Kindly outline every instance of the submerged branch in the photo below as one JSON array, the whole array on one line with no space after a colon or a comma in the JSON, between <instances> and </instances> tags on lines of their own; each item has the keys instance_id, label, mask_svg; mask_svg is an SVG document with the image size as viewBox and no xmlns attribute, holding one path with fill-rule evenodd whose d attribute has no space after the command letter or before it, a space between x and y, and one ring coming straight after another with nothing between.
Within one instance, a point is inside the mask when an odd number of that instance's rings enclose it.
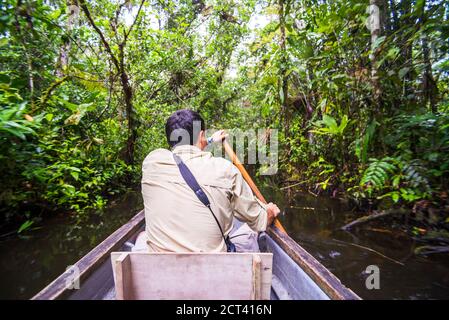
<instances>
[{"instance_id":1,"label":"submerged branch","mask_svg":"<svg viewBox=\"0 0 449 320\"><path fill-rule=\"evenodd\" d=\"M372 252L380 256L397 264L404 266L404 263L389 257L383 254L378 251L371 248L353 243L334 239L334 241L347 244L347 245L351 245L368 251Z\"/></svg>"},{"instance_id":2,"label":"submerged branch","mask_svg":"<svg viewBox=\"0 0 449 320\"><path fill-rule=\"evenodd\" d=\"M432 246L428 245L430 246L423 246L417 247L414 251L415 254L426 255L430 254L443 253L449 253L449 246Z\"/></svg>"},{"instance_id":3,"label":"submerged branch","mask_svg":"<svg viewBox=\"0 0 449 320\"><path fill-rule=\"evenodd\" d=\"M341 227L341 230L347 231L353 227L362 224L381 218L387 216L395 214L404 214L406 210L396 209L390 209L392 210L387 210L373 213L373 214L361 217Z\"/></svg>"}]
</instances>

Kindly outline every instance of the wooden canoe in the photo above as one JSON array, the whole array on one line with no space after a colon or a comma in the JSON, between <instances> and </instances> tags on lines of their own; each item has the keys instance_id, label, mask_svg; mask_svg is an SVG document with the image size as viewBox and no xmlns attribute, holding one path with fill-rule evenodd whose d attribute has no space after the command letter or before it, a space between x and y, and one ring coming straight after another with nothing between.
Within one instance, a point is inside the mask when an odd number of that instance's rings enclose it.
<instances>
[{"instance_id":1,"label":"wooden canoe","mask_svg":"<svg viewBox=\"0 0 449 320\"><path fill-rule=\"evenodd\" d=\"M273 253L273 271L271 299L292 300L322 300L333 299L337 300L360 299L355 293L346 287L326 268L304 249L286 234L275 227L270 227L268 231L259 237L259 246L261 251ZM112 251L130 251L138 235L144 228L145 221L144 216L144 211L141 211L128 222L117 230L95 248L74 264L74 268L65 272L32 298L34 300L72 299L77 300L106 300L115 299L115 292L112 267L110 257ZM74 277L73 270L77 270L76 276L80 284L79 289L72 289L71 284Z\"/></svg>"}]
</instances>

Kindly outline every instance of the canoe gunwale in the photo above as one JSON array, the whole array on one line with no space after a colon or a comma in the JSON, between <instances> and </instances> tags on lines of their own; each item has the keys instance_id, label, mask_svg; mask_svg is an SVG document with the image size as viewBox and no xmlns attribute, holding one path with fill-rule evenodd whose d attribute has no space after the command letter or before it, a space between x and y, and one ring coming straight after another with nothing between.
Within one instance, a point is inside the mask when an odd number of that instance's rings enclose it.
<instances>
[{"instance_id":1,"label":"canoe gunwale","mask_svg":"<svg viewBox=\"0 0 449 320\"><path fill-rule=\"evenodd\" d=\"M351 290L342 284L340 280L325 267L308 252L283 231L274 226L272 226L267 229L266 233L273 239L300 268L319 286L324 293L328 295L331 300L361 300L361 298Z\"/></svg>"},{"instance_id":2,"label":"canoe gunwale","mask_svg":"<svg viewBox=\"0 0 449 320\"><path fill-rule=\"evenodd\" d=\"M111 252L120 250L124 243L134 234L140 230L144 223L144 210L142 210L138 213L125 224L118 229L73 265L79 272L79 279L81 284L86 279L104 262L109 258ZM73 276L70 272L64 272L52 282L32 298L32 300L48 300L63 299L68 297L73 293L73 289L68 288L67 284L70 283Z\"/></svg>"}]
</instances>

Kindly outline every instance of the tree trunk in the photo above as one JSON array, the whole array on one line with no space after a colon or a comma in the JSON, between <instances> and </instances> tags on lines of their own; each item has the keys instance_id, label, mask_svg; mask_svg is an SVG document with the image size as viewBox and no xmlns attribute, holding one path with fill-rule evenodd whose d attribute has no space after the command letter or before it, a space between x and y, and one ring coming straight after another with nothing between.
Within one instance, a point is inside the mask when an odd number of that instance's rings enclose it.
<instances>
[{"instance_id":1,"label":"tree trunk","mask_svg":"<svg viewBox=\"0 0 449 320\"><path fill-rule=\"evenodd\" d=\"M405 84L404 89L404 94L406 98L410 100L415 100L410 98L413 94L413 85L414 73L413 66L412 45L411 36L405 33L399 34L399 39L398 43L400 48L402 49L401 54L401 59L398 60L399 65L404 66L402 67L408 69L404 77ZM398 4L400 15L398 29L407 26L412 27L415 25L415 21L410 16L412 9L412 4L411 0L403 0Z\"/></svg>"},{"instance_id":2,"label":"tree trunk","mask_svg":"<svg viewBox=\"0 0 449 320\"><path fill-rule=\"evenodd\" d=\"M429 104L431 109L432 113L437 113L437 103L438 89L432 73L432 67L430 57L430 48L429 50L427 35L423 35L422 44L423 57L425 68L423 78L423 91L426 104Z\"/></svg>"},{"instance_id":3,"label":"tree trunk","mask_svg":"<svg viewBox=\"0 0 449 320\"><path fill-rule=\"evenodd\" d=\"M127 38L137 20L137 18L145 1L146 0L142 0L136 18L127 33L125 33L123 41L118 44L119 50L118 58L113 52L109 43L102 32L95 23L86 4L85 0L80 0L80 5L90 24L98 35L115 67L120 78L120 82L122 87L124 101L128 125L128 136L126 146L126 153L125 160L127 164L134 164L134 148L137 137L137 131L134 111L132 99L133 99L133 92L129 82L129 78L125 66L125 47Z\"/></svg>"},{"instance_id":4,"label":"tree trunk","mask_svg":"<svg viewBox=\"0 0 449 320\"><path fill-rule=\"evenodd\" d=\"M381 88L379 79L377 61L378 63L378 56L379 48L374 48L374 45L378 39L380 35L381 31L380 8L380 4L381 0L370 0L370 14L369 23L371 35L371 40L372 50L370 55L371 65L371 79L373 90L373 100L375 107L374 113L379 113L381 105L380 101L381 93Z\"/></svg>"},{"instance_id":5,"label":"tree trunk","mask_svg":"<svg viewBox=\"0 0 449 320\"><path fill-rule=\"evenodd\" d=\"M126 149L126 160L125 158L127 164L134 164L134 150L135 142L137 138L137 133L134 109L132 101L133 97L133 92L131 87L129 83L129 78L126 71L124 59L124 44L119 45L120 72L120 77L122 89L123 90L125 106L128 125L128 135Z\"/></svg>"},{"instance_id":6,"label":"tree trunk","mask_svg":"<svg viewBox=\"0 0 449 320\"><path fill-rule=\"evenodd\" d=\"M33 34L33 26L31 18L31 14L27 8L29 7L23 8L27 4L23 4L21 0L18 0L16 4L15 17L15 28L17 33L17 37L21 44L25 56L28 74L28 79L29 99L31 103L32 110L34 110L34 97L35 85L33 65L32 55L28 49L27 44L31 42L30 36ZM23 31L19 20L19 16L24 16L27 22L27 27L29 29L24 32Z\"/></svg>"},{"instance_id":7,"label":"tree trunk","mask_svg":"<svg viewBox=\"0 0 449 320\"><path fill-rule=\"evenodd\" d=\"M280 51L281 57L280 76L279 95L280 97L282 118L284 121L284 136L287 137L289 132L289 126L290 118L288 105L287 101L288 95L288 81L286 73L287 71L287 63L286 40L285 13L285 0L279 0L279 12L280 34Z\"/></svg>"},{"instance_id":8,"label":"tree trunk","mask_svg":"<svg viewBox=\"0 0 449 320\"><path fill-rule=\"evenodd\" d=\"M65 35L63 45L61 46L60 51L56 73L58 77L64 77L64 72L67 67L69 63L69 55L71 47L71 42L69 37ZM67 10L68 16L66 26L67 30L65 31L70 34L76 22L79 15L79 8L77 0L68 0L67 3Z\"/></svg>"},{"instance_id":9,"label":"tree trunk","mask_svg":"<svg viewBox=\"0 0 449 320\"><path fill-rule=\"evenodd\" d=\"M437 113L437 104L438 88L434 79L432 72L432 65L430 57L430 49L428 43L428 35L425 33L423 33L421 41L422 45L422 52L424 67L425 65L422 82L423 96L426 107L428 104L432 113ZM424 0L420 20L421 28L424 27L427 20L425 13L425 8L426 4Z\"/></svg>"}]
</instances>

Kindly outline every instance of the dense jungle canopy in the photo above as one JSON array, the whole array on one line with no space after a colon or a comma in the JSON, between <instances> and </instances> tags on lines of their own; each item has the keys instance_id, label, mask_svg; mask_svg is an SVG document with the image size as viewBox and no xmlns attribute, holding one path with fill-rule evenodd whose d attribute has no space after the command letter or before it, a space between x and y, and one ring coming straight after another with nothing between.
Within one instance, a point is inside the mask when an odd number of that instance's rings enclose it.
<instances>
[{"instance_id":1,"label":"dense jungle canopy","mask_svg":"<svg viewBox=\"0 0 449 320\"><path fill-rule=\"evenodd\" d=\"M442 222L448 216L449 140L449 8L447 0L260 0L107 0L21 1L0 1L0 171L0 201L3 221L19 221L25 230L35 215L57 211L85 214L102 208L111 196L139 183L143 158L153 149L167 146L164 131L165 120L175 109L188 108L200 111L210 128L279 128L279 172L270 179L286 186L293 185L312 192L348 197L371 206L435 206Z\"/></svg>"}]
</instances>

